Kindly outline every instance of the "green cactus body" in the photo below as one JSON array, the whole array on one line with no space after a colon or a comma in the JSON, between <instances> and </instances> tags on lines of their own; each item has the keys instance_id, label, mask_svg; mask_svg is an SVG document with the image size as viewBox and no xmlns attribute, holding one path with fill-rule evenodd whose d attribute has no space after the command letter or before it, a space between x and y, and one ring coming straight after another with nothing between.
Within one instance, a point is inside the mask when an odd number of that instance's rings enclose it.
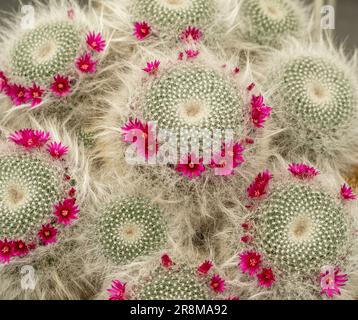
<instances>
[{"instance_id":1,"label":"green cactus body","mask_svg":"<svg viewBox=\"0 0 358 320\"><path fill-rule=\"evenodd\" d=\"M48 222L53 210L53 204L60 201L63 190L61 189L63 177L58 169L49 163L29 154L23 155L4 155L0 157L0 238L17 239L26 239L34 236L33 232L40 230L43 223Z\"/></svg>"},{"instance_id":2,"label":"green cactus body","mask_svg":"<svg viewBox=\"0 0 358 320\"><path fill-rule=\"evenodd\" d=\"M303 273L316 272L323 266L335 263L346 246L348 238L348 227L344 209L338 204L326 193L301 184L290 184L285 186L275 188L259 211L259 217L257 223L257 239L267 260L280 269L289 273L294 272Z\"/></svg>"},{"instance_id":3,"label":"green cactus body","mask_svg":"<svg viewBox=\"0 0 358 320\"><path fill-rule=\"evenodd\" d=\"M80 48L80 35L78 30L72 25L68 23L61 22L57 23L53 23L40 26L26 33L16 44L12 51L11 66L15 75L25 79L32 85L32 82L39 83L44 83L59 73L64 73L74 65L76 56Z\"/></svg>"},{"instance_id":4,"label":"green cactus body","mask_svg":"<svg viewBox=\"0 0 358 320\"><path fill-rule=\"evenodd\" d=\"M163 247L167 240L166 225L161 211L157 208L150 205L149 201L143 198L130 198L116 201L109 205L103 212L98 225L98 235L105 257L112 262L120 265L130 263L140 256L144 256Z\"/></svg>"},{"instance_id":5,"label":"green cactus body","mask_svg":"<svg viewBox=\"0 0 358 320\"><path fill-rule=\"evenodd\" d=\"M158 29L170 32L174 32L185 29L186 27L191 26L201 27L207 25L209 21L213 20L215 12L214 0L136 0L133 9L134 15L143 20L145 20L151 24L155 25Z\"/></svg>"},{"instance_id":6,"label":"green cactus body","mask_svg":"<svg viewBox=\"0 0 358 320\"><path fill-rule=\"evenodd\" d=\"M202 282L194 272L187 268L178 271L176 270L160 270L151 276L150 280L143 284L143 288L139 293L139 299L142 300L208 300L209 298L205 283Z\"/></svg>"}]
</instances>

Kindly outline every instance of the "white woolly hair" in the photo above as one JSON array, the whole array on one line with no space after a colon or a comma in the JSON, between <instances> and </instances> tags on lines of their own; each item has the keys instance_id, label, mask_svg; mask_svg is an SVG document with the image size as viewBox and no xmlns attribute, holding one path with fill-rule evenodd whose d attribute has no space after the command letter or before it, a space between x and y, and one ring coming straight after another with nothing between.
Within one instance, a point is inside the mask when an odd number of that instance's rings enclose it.
<instances>
[{"instance_id":1,"label":"white woolly hair","mask_svg":"<svg viewBox=\"0 0 358 320\"><path fill-rule=\"evenodd\" d=\"M332 168L346 173L351 171L354 166L358 165L358 160L356 156L358 152L358 143L356 138L358 134L358 81L357 74L358 68L357 51L348 58L343 45L339 49L335 48L332 40L328 39L315 42L310 39L303 42L292 38L286 42L281 50L270 50L266 55L263 63L255 65L254 74L259 80L270 100L273 110L273 119L266 128L266 136L271 136L272 142L266 147L267 155L279 153L289 160L293 160L298 156L305 157L321 168ZM354 100L354 110L345 127L339 129L333 134L323 134L317 129L315 135L309 134L310 130L314 133L314 128L301 127L299 121L293 124L285 112L284 107L287 103L279 93L280 81L284 67L287 63L301 57L307 57L318 58L328 62L338 70L340 70L351 86ZM309 137L312 142L308 142Z\"/></svg>"},{"instance_id":2,"label":"white woolly hair","mask_svg":"<svg viewBox=\"0 0 358 320\"><path fill-rule=\"evenodd\" d=\"M101 180L108 184L115 182L122 188L135 194L139 194L145 189L149 198L153 199L165 209L172 217L177 235L173 237L185 247L197 248L201 246L204 251L210 246L208 240L221 223L221 214L232 212L221 209L230 206L241 206L237 196L241 186L246 184L249 180L250 172L256 172L255 168L265 161L265 155L260 153L260 144L263 139L258 132L255 147L249 146L244 153L245 163L239 168L234 176L224 177L215 176L210 173L204 176L190 181L184 177L180 177L174 169L168 166L156 165L133 166L127 162L125 156L128 145L121 141L121 127L128 121L129 117L140 117L140 100L148 87L151 80L141 69L146 61L150 61L155 58L161 61L159 74L165 74L165 70L173 67L180 63L186 66L186 62L178 62L176 52L169 54L146 52L134 62L128 63L129 73L121 79L124 85L121 91L106 98L109 106L107 115L98 119L96 128L98 132L94 158L98 166L96 173ZM206 48L201 48L201 55L191 64L207 66L211 70L215 70L234 85L243 97L247 96L246 86L252 82L249 65L241 71L241 75L233 76L232 71L236 62L226 60L227 67L223 68L221 63ZM248 119L245 119L245 124L238 136L243 138L247 137L249 126ZM248 118L248 109L247 111L245 117Z\"/></svg>"},{"instance_id":3,"label":"white woolly hair","mask_svg":"<svg viewBox=\"0 0 358 320\"><path fill-rule=\"evenodd\" d=\"M252 22L243 13L242 6L246 0L238 0L238 11L235 22L228 34L227 39L227 43L231 49L237 52L251 52L252 56L257 56L258 59L261 58L261 54L273 47L279 48L284 46L285 39L293 36L298 39L303 39L313 32L314 18L312 11L312 5L303 4L303 1L299 0L283 0L294 10L299 26L299 30L294 33L282 34L279 38L275 39L272 38L272 34L268 34L266 39L261 39L262 43L259 43L254 39L249 34L254 32Z\"/></svg>"},{"instance_id":4,"label":"white woolly hair","mask_svg":"<svg viewBox=\"0 0 358 320\"><path fill-rule=\"evenodd\" d=\"M33 126L33 128L49 132L52 141L60 141L69 148L69 152L66 156L66 163L59 166L66 165L69 169L69 173L76 181L76 197L80 210L79 219L74 222L72 226L61 230L57 236L58 242L47 246L39 246L25 257L13 259L8 265L0 264L0 299L40 299L49 300L88 299L98 290L96 281L89 278L82 252L82 247L85 223L88 218L87 206L94 200L94 182L90 180L90 161L84 157L84 150L78 147L77 141L57 124L52 122L48 122L41 125ZM21 286L22 275L20 270L28 266L34 268L37 281L35 290L24 290ZM8 137L14 131L3 127L1 131L4 138ZM12 146L12 142L8 142L8 152L15 152L15 148L21 148Z\"/></svg>"},{"instance_id":5,"label":"white woolly hair","mask_svg":"<svg viewBox=\"0 0 358 320\"><path fill-rule=\"evenodd\" d=\"M121 53L130 54L143 47L150 48L166 48L178 44L181 30L177 30L177 26L173 25L171 31L161 30L159 26L154 25L144 17L136 15L132 8L134 0L123 0L119 1L113 0L93 0L103 10L108 29L115 31L112 41L113 49ZM191 26L200 28L204 35L204 41L206 45L210 47L220 45L226 47L226 36L234 25L238 11L238 4L237 0L212 0L216 8L214 18L206 23L206 25L200 26L193 25ZM154 36L152 36L140 41L133 35L135 22L141 22L144 21L150 24L153 30ZM133 49L131 51L127 51L128 45ZM161 3L157 0L152 1Z\"/></svg>"},{"instance_id":6,"label":"white woolly hair","mask_svg":"<svg viewBox=\"0 0 358 320\"><path fill-rule=\"evenodd\" d=\"M67 22L74 25L82 39L83 53L86 48L86 35L90 32L100 32L106 41L106 47L104 51L97 54L97 72L93 75L83 75L76 69L74 60L73 65L67 72L78 79L75 86L71 88L71 94L63 98L58 98L51 95L45 94L41 103L33 108L26 104L16 107L12 105L11 100L3 94L0 97L1 124L7 126L17 126L25 123L32 114L40 122L53 119L59 120L70 129L85 127L94 114L102 112L104 107L102 103L103 96L119 88L113 70L118 71L121 67L121 61L111 48L112 44L112 35L106 27L102 11L93 7L91 0L87 6L80 6L77 0L50 0L46 1L34 0L30 3L34 8L35 17L33 26L29 29L24 29L20 27L23 15L20 11L9 13L3 21L3 26L0 31L0 68L10 78L10 82L19 82L26 85L32 85L32 83L23 83L24 79L18 78L11 73L10 61L14 45L28 32L40 26L53 22ZM74 18L70 19L67 12L72 9L74 13Z\"/></svg>"},{"instance_id":7,"label":"white woolly hair","mask_svg":"<svg viewBox=\"0 0 358 320\"><path fill-rule=\"evenodd\" d=\"M339 257L336 262L336 266L340 266L343 273L348 273L348 281L345 286L341 288L341 295L336 295L334 299L358 299L358 249L357 232L358 221L356 213L358 208L358 201L343 201L340 195L340 188L346 181L336 172L332 170L322 172L311 180L301 180L292 176L288 171L289 163L282 158L278 156L265 167L260 170L268 169L273 175L267 195L264 199L255 201L254 210L252 211L245 209L236 212L236 219L226 221L226 226L217 234L216 251L216 259L222 274L233 291L235 295L239 295L242 299L259 300L309 300L326 299L320 295L321 290L319 276L321 270L317 270L317 274L306 275L293 273L287 274L265 260L265 254L262 259L272 268L275 275L275 282L271 288L259 287L256 277L251 278L243 274L239 266L239 253L252 249L262 254L259 243L255 239L255 234L253 244L246 244L241 241L241 237L246 233L241 226L249 221L260 219L259 212L260 206L269 198L271 190L278 187L293 184L306 185L316 190L320 190L331 196L333 201L346 212L346 218L348 229L347 245L341 248ZM308 160L303 159L302 163L311 165ZM245 201L250 202L249 197Z\"/></svg>"}]
</instances>

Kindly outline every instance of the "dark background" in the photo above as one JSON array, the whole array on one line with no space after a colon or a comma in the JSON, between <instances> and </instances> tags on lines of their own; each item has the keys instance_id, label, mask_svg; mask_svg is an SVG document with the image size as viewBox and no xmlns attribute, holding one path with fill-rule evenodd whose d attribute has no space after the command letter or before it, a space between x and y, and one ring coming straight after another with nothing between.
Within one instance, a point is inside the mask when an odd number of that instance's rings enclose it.
<instances>
[{"instance_id":1,"label":"dark background","mask_svg":"<svg viewBox=\"0 0 358 320\"><path fill-rule=\"evenodd\" d=\"M358 0L336 0L337 7L336 8L336 28L335 33L337 38L339 42L345 41L346 45L351 49L358 48ZM15 10L19 7L19 0L0 0L0 10L4 11ZM32 0L22 0L22 4L30 4ZM304 0L309 3L312 3L316 0ZM86 2L86 0L78 0L81 2ZM0 11L0 19L3 14Z\"/></svg>"}]
</instances>

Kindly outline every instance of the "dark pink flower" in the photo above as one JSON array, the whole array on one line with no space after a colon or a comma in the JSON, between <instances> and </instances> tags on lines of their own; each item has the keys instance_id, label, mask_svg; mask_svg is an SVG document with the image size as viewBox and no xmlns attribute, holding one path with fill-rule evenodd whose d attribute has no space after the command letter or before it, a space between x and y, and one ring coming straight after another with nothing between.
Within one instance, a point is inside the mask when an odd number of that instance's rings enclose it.
<instances>
[{"instance_id":1,"label":"dark pink flower","mask_svg":"<svg viewBox=\"0 0 358 320\"><path fill-rule=\"evenodd\" d=\"M96 68L98 61L92 60L92 58L91 54L87 53L86 53L82 56L77 58L76 61L76 66L78 69L79 70L84 73L94 73L98 70Z\"/></svg>"},{"instance_id":2,"label":"dark pink flower","mask_svg":"<svg viewBox=\"0 0 358 320\"><path fill-rule=\"evenodd\" d=\"M183 60L184 56L184 53L183 52L179 52L178 55L178 60L181 60L179 61Z\"/></svg>"},{"instance_id":3,"label":"dark pink flower","mask_svg":"<svg viewBox=\"0 0 358 320\"><path fill-rule=\"evenodd\" d=\"M31 107L34 107L38 105L42 102L42 97L45 90L42 89L34 83L32 87L27 88L25 94L27 100L30 101L31 101Z\"/></svg>"},{"instance_id":4,"label":"dark pink flower","mask_svg":"<svg viewBox=\"0 0 358 320\"><path fill-rule=\"evenodd\" d=\"M272 285L275 281L275 276L271 268L263 268L259 274L257 274L258 282L260 286L271 287Z\"/></svg>"},{"instance_id":5,"label":"dark pink flower","mask_svg":"<svg viewBox=\"0 0 358 320\"><path fill-rule=\"evenodd\" d=\"M216 274L211 278L210 282L210 286L212 289L213 290L218 293L221 293L225 291L225 280L220 277L220 276Z\"/></svg>"},{"instance_id":6,"label":"dark pink flower","mask_svg":"<svg viewBox=\"0 0 358 320\"><path fill-rule=\"evenodd\" d=\"M147 66L142 70L151 75L153 75L157 74L160 65L160 61L156 60L155 60L151 62L147 62Z\"/></svg>"},{"instance_id":7,"label":"dark pink flower","mask_svg":"<svg viewBox=\"0 0 358 320\"><path fill-rule=\"evenodd\" d=\"M250 91L251 91L255 88L256 84L254 83L252 83L248 85L247 90Z\"/></svg>"},{"instance_id":8,"label":"dark pink flower","mask_svg":"<svg viewBox=\"0 0 358 320\"><path fill-rule=\"evenodd\" d=\"M162 254L161 261L162 265L166 268L171 268L173 265L174 264L172 260L168 254L164 254L163 256Z\"/></svg>"},{"instance_id":9,"label":"dark pink flower","mask_svg":"<svg viewBox=\"0 0 358 320\"><path fill-rule=\"evenodd\" d=\"M149 24L147 22L143 21L144 22L135 22L134 25L134 31L133 35L136 36L138 40L143 40L149 36L151 32L151 28Z\"/></svg>"},{"instance_id":10,"label":"dark pink flower","mask_svg":"<svg viewBox=\"0 0 358 320\"><path fill-rule=\"evenodd\" d=\"M259 198L266 194L268 186L270 181L273 177L271 173L267 170L262 173L261 173L256 177L254 181L249 187L247 190L247 193L250 198Z\"/></svg>"},{"instance_id":11,"label":"dark pink flower","mask_svg":"<svg viewBox=\"0 0 358 320\"><path fill-rule=\"evenodd\" d=\"M22 257L26 256L29 252L29 249L25 242L18 240L13 242L13 255L18 257Z\"/></svg>"},{"instance_id":12,"label":"dark pink flower","mask_svg":"<svg viewBox=\"0 0 358 320\"><path fill-rule=\"evenodd\" d=\"M200 51L198 50L189 49L185 50L185 51L187 58L187 59L191 59L195 58L199 55Z\"/></svg>"},{"instance_id":13,"label":"dark pink flower","mask_svg":"<svg viewBox=\"0 0 358 320\"><path fill-rule=\"evenodd\" d=\"M258 96L253 95L252 97L251 104L251 118L254 125L254 126L258 128L262 128L266 120L270 116L272 109L272 108L265 105L264 103L264 99L262 95Z\"/></svg>"},{"instance_id":14,"label":"dark pink flower","mask_svg":"<svg viewBox=\"0 0 358 320\"><path fill-rule=\"evenodd\" d=\"M262 263L260 254L254 251L246 251L240 254L239 253L240 260L240 262L239 266L241 269L243 273L248 273L251 277L256 273L257 273Z\"/></svg>"},{"instance_id":15,"label":"dark pink flower","mask_svg":"<svg viewBox=\"0 0 358 320\"><path fill-rule=\"evenodd\" d=\"M0 93L4 91L8 88L8 80L9 80L1 70L0 73Z\"/></svg>"},{"instance_id":16,"label":"dark pink flower","mask_svg":"<svg viewBox=\"0 0 358 320\"><path fill-rule=\"evenodd\" d=\"M199 274L206 275L207 275L209 271L210 271L213 266L213 263L212 262L207 260L208 261L205 261L199 266L197 270Z\"/></svg>"},{"instance_id":17,"label":"dark pink flower","mask_svg":"<svg viewBox=\"0 0 358 320\"><path fill-rule=\"evenodd\" d=\"M80 211L78 207L75 202L76 202L76 199L72 198L68 198L70 199L65 199L64 201L60 202L54 206L55 211L54 214L58 218L57 222L66 225L70 225L73 221L74 220L78 219L77 215Z\"/></svg>"},{"instance_id":18,"label":"dark pink flower","mask_svg":"<svg viewBox=\"0 0 358 320\"><path fill-rule=\"evenodd\" d=\"M357 198L357 197L353 192L352 188L346 184L344 184L341 188L340 194L341 192L341 197L345 200L356 200Z\"/></svg>"},{"instance_id":19,"label":"dark pink flower","mask_svg":"<svg viewBox=\"0 0 358 320\"><path fill-rule=\"evenodd\" d=\"M72 198L74 198L76 194L76 192L77 192L75 188L72 187L68 193L68 195Z\"/></svg>"},{"instance_id":20,"label":"dark pink flower","mask_svg":"<svg viewBox=\"0 0 358 320\"><path fill-rule=\"evenodd\" d=\"M180 35L180 40L185 43L195 41L193 42L197 42L200 41L203 35L199 28L188 26Z\"/></svg>"},{"instance_id":21,"label":"dark pink flower","mask_svg":"<svg viewBox=\"0 0 358 320\"><path fill-rule=\"evenodd\" d=\"M55 95L59 97L63 97L67 95L71 92L70 82L68 77L66 76L56 75L54 78L54 82L51 84L50 91L54 93Z\"/></svg>"},{"instance_id":22,"label":"dark pink flower","mask_svg":"<svg viewBox=\"0 0 358 320\"><path fill-rule=\"evenodd\" d=\"M248 235L243 235L245 236L241 237L241 242L245 243L249 243L252 242L253 238L251 235L247 234Z\"/></svg>"},{"instance_id":23,"label":"dark pink flower","mask_svg":"<svg viewBox=\"0 0 358 320\"><path fill-rule=\"evenodd\" d=\"M202 162L204 161L200 158L198 158L193 154L189 154L182 162L177 165L176 170L180 175L188 177L190 180L195 176L199 177L206 169Z\"/></svg>"},{"instance_id":24,"label":"dark pink flower","mask_svg":"<svg viewBox=\"0 0 358 320\"><path fill-rule=\"evenodd\" d=\"M321 279L321 290L322 288L321 295L326 294L329 298L333 298L333 296L338 294L339 295L341 294L340 287L343 287L348 280L348 278L347 274L340 274L341 270L339 268L335 268L331 266L327 266L327 267L322 268L322 271L320 275Z\"/></svg>"},{"instance_id":25,"label":"dark pink flower","mask_svg":"<svg viewBox=\"0 0 358 320\"><path fill-rule=\"evenodd\" d=\"M54 158L60 159L61 158L68 153L69 148L66 146L62 145L62 143L61 142L57 143L58 142L52 142L52 143L48 145L47 150L48 153Z\"/></svg>"},{"instance_id":26,"label":"dark pink flower","mask_svg":"<svg viewBox=\"0 0 358 320\"><path fill-rule=\"evenodd\" d=\"M235 67L233 71L234 74L239 74L241 70L239 67Z\"/></svg>"},{"instance_id":27,"label":"dark pink flower","mask_svg":"<svg viewBox=\"0 0 358 320\"><path fill-rule=\"evenodd\" d=\"M101 34L102 33L89 32L91 33L88 33L86 41L88 46L93 50L99 52L103 51L104 50L106 46L106 42L103 38Z\"/></svg>"},{"instance_id":28,"label":"dark pink flower","mask_svg":"<svg viewBox=\"0 0 358 320\"><path fill-rule=\"evenodd\" d=\"M249 230L252 228L252 222L246 222L241 225L241 226L244 230L248 231Z\"/></svg>"},{"instance_id":29,"label":"dark pink flower","mask_svg":"<svg viewBox=\"0 0 358 320\"><path fill-rule=\"evenodd\" d=\"M25 104L29 101L27 98L26 93L27 89L21 85L15 84L11 84L10 86L9 84L6 90L7 94L11 99L14 104L14 105L18 106L24 104Z\"/></svg>"},{"instance_id":30,"label":"dark pink flower","mask_svg":"<svg viewBox=\"0 0 358 320\"><path fill-rule=\"evenodd\" d=\"M111 288L106 291L108 291L110 295L109 300L117 300L117 301L121 300L125 300L126 283L122 283L122 282L118 280L114 280L113 282L112 280L112 286Z\"/></svg>"},{"instance_id":31,"label":"dark pink flower","mask_svg":"<svg viewBox=\"0 0 358 320\"><path fill-rule=\"evenodd\" d=\"M46 224L48 225L43 225L42 228L38 233L38 235L44 245L47 245L58 242L57 241L57 236L58 230L50 224Z\"/></svg>"},{"instance_id":32,"label":"dark pink flower","mask_svg":"<svg viewBox=\"0 0 358 320\"><path fill-rule=\"evenodd\" d=\"M9 241L8 242L6 238L4 241L0 240L0 262L6 264L10 262L11 257L13 257L13 242Z\"/></svg>"},{"instance_id":33,"label":"dark pink flower","mask_svg":"<svg viewBox=\"0 0 358 320\"><path fill-rule=\"evenodd\" d=\"M30 149L40 147L47 143L49 139L50 134L43 131L30 129L23 129L19 131L16 131L14 134L10 135L9 140L13 142L18 145L20 145L26 148L26 149Z\"/></svg>"},{"instance_id":34,"label":"dark pink flower","mask_svg":"<svg viewBox=\"0 0 358 320\"><path fill-rule=\"evenodd\" d=\"M293 163L291 164L290 164L288 169L294 177L296 177L303 180L306 179L310 179L318 175L319 173L319 171L314 168L303 163Z\"/></svg>"}]
</instances>

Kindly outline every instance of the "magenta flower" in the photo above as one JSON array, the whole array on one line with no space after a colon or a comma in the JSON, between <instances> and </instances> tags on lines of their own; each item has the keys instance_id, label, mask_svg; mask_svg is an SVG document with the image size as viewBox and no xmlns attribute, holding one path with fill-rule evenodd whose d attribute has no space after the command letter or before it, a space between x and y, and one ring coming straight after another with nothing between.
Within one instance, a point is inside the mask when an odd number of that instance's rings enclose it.
<instances>
[{"instance_id":1,"label":"magenta flower","mask_svg":"<svg viewBox=\"0 0 358 320\"><path fill-rule=\"evenodd\" d=\"M6 87L6 92L7 94L11 99L14 104L14 105L18 106L24 104L26 104L28 101L26 94L27 89L21 85L15 84L11 84L13 85L8 85L7 89Z\"/></svg>"},{"instance_id":2,"label":"magenta flower","mask_svg":"<svg viewBox=\"0 0 358 320\"><path fill-rule=\"evenodd\" d=\"M333 296L337 294L339 295L341 294L340 287L343 287L348 280L348 278L347 274L341 274L339 268L335 268L331 266L327 266L322 268L322 271L320 275L321 279L321 295L326 294L329 298L333 298Z\"/></svg>"},{"instance_id":3,"label":"magenta flower","mask_svg":"<svg viewBox=\"0 0 358 320\"><path fill-rule=\"evenodd\" d=\"M66 199L62 202L60 202L54 206L55 211L54 214L58 218L57 222L66 225L70 225L73 221L74 220L78 219L77 215L80 211L78 207L75 203L77 199L71 198L67 198L69 199Z\"/></svg>"},{"instance_id":4,"label":"magenta flower","mask_svg":"<svg viewBox=\"0 0 358 320\"><path fill-rule=\"evenodd\" d=\"M160 65L160 61L156 60L155 60L151 62L147 62L147 66L142 70L151 75L153 75L157 74Z\"/></svg>"},{"instance_id":5,"label":"magenta flower","mask_svg":"<svg viewBox=\"0 0 358 320\"><path fill-rule=\"evenodd\" d=\"M207 275L209 271L210 271L213 266L213 263L210 261L207 260L205 261L199 266L197 270L199 274L203 275Z\"/></svg>"},{"instance_id":6,"label":"magenta flower","mask_svg":"<svg viewBox=\"0 0 358 320\"><path fill-rule=\"evenodd\" d=\"M9 241L8 242L6 238L4 241L0 240L0 262L6 264L10 262L11 257L13 257L13 242Z\"/></svg>"},{"instance_id":7,"label":"magenta flower","mask_svg":"<svg viewBox=\"0 0 358 320\"><path fill-rule=\"evenodd\" d=\"M187 58L187 59L191 59L195 58L199 55L200 51L198 50L189 49L185 50L185 51Z\"/></svg>"},{"instance_id":8,"label":"magenta flower","mask_svg":"<svg viewBox=\"0 0 358 320\"><path fill-rule=\"evenodd\" d=\"M171 268L173 265L174 264L172 260L168 254L164 254L163 256L162 254L161 261L162 265L166 268Z\"/></svg>"},{"instance_id":9,"label":"magenta flower","mask_svg":"<svg viewBox=\"0 0 358 320\"><path fill-rule=\"evenodd\" d=\"M135 22L134 25L134 31L133 35L136 36L138 40L143 40L149 36L151 32L151 28L149 24L147 22L143 21L144 22Z\"/></svg>"},{"instance_id":10,"label":"magenta flower","mask_svg":"<svg viewBox=\"0 0 358 320\"><path fill-rule=\"evenodd\" d=\"M100 52L104 50L106 46L106 42L103 38L101 34L101 33L96 34L95 32L91 32L89 33L88 33L86 41L88 46L93 50L99 52Z\"/></svg>"},{"instance_id":11,"label":"magenta flower","mask_svg":"<svg viewBox=\"0 0 358 320\"><path fill-rule=\"evenodd\" d=\"M76 65L77 69L84 73L94 73L98 70L96 68L98 61L92 60L92 58L91 54L87 53L86 53L82 56L77 58L76 61Z\"/></svg>"},{"instance_id":12,"label":"magenta flower","mask_svg":"<svg viewBox=\"0 0 358 320\"><path fill-rule=\"evenodd\" d=\"M296 177L303 180L306 179L311 179L319 174L319 171L314 168L303 163L294 163L290 164L288 169L294 177Z\"/></svg>"},{"instance_id":13,"label":"magenta flower","mask_svg":"<svg viewBox=\"0 0 358 320\"><path fill-rule=\"evenodd\" d=\"M38 233L38 235L44 245L46 246L50 244L58 242L57 241L57 236L58 230L50 224L46 224L48 225L43 225L41 230Z\"/></svg>"},{"instance_id":14,"label":"magenta flower","mask_svg":"<svg viewBox=\"0 0 358 320\"><path fill-rule=\"evenodd\" d=\"M25 242L18 240L13 242L13 255L18 257L22 257L26 256L29 252L29 249Z\"/></svg>"},{"instance_id":15,"label":"magenta flower","mask_svg":"<svg viewBox=\"0 0 358 320\"><path fill-rule=\"evenodd\" d=\"M42 97L45 90L42 89L34 83L32 87L27 88L25 94L25 99L26 97L27 101L31 101L31 106L32 108L38 105L42 102Z\"/></svg>"},{"instance_id":16,"label":"magenta flower","mask_svg":"<svg viewBox=\"0 0 358 320\"><path fill-rule=\"evenodd\" d=\"M61 142L57 143L58 142L52 142L47 148L47 152L54 158L60 159L61 158L68 153L69 148L66 146L62 145L62 143Z\"/></svg>"},{"instance_id":17,"label":"magenta flower","mask_svg":"<svg viewBox=\"0 0 358 320\"><path fill-rule=\"evenodd\" d=\"M254 251L246 251L240 254L239 253L240 260L240 262L239 266L241 269L243 273L248 273L252 277L259 269L262 263L261 256L260 254Z\"/></svg>"},{"instance_id":18,"label":"magenta flower","mask_svg":"<svg viewBox=\"0 0 358 320\"><path fill-rule=\"evenodd\" d=\"M8 80L9 80L1 70L0 72L0 92L1 92L5 91L8 87Z\"/></svg>"},{"instance_id":19,"label":"magenta flower","mask_svg":"<svg viewBox=\"0 0 358 320\"><path fill-rule=\"evenodd\" d=\"M54 82L51 84L50 91L54 93L55 95L59 97L63 97L69 94L71 90L70 84L69 77L65 76L57 75L54 78Z\"/></svg>"},{"instance_id":20,"label":"magenta flower","mask_svg":"<svg viewBox=\"0 0 358 320\"><path fill-rule=\"evenodd\" d=\"M216 274L211 278L210 282L210 286L215 292L220 293L224 292L226 288L225 287L225 280L220 277L220 276Z\"/></svg>"},{"instance_id":21,"label":"magenta flower","mask_svg":"<svg viewBox=\"0 0 358 320\"><path fill-rule=\"evenodd\" d=\"M266 194L268 186L270 181L273 177L271 173L267 170L262 173L261 173L256 177L254 181L249 187L247 190L247 193L250 198L259 198Z\"/></svg>"},{"instance_id":22,"label":"magenta flower","mask_svg":"<svg viewBox=\"0 0 358 320\"><path fill-rule=\"evenodd\" d=\"M346 184L344 184L341 188L340 194L341 192L341 197L345 200L356 200L357 198L357 197L353 192L352 188Z\"/></svg>"},{"instance_id":23,"label":"magenta flower","mask_svg":"<svg viewBox=\"0 0 358 320\"><path fill-rule=\"evenodd\" d=\"M275 276L271 268L263 268L259 274L257 274L258 282L260 286L266 287L270 288L275 281Z\"/></svg>"},{"instance_id":24,"label":"magenta flower","mask_svg":"<svg viewBox=\"0 0 358 320\"><path fill-rule=\"evenodd\" d=\"M252 97L251 104L251 118L254 125L254 126L258 128L262 128L266 120L270 116L272 109L272 108L265 105L264 103L264 99L262 95L258 96L253 95Z\"/></svg>"},{"instance_id":25,"label":"magenta flower","mask_svg":"<svg viewBox=\"0 0 358 320\"><path fill-rule=\"evenodd\" d=\"M113 282L112 280L112 286L111 288L107 290L110 294L109 300L125 300L126 283L122 283L122 282L118 280L114 280Z\"/></svg>"},{"instance_id":26,"label":"magenta flower","mask_svg":"<svg viewBox=\"0 0 358 320\"><path fill-rule=\"evenodd\" d=\"M201 39L203 35L199 28L188 26L180 35L180 40L185 43L192 42L199 42Z\"/></svg>"},{"instance_id":27,"label":"magenta flower","mask_svg":"<svg viewBox=\"0 0 358 320\"><path fill-rule=\"evenodd\" d=\"M178 164L176 168L176 170L180 175L188 177L190 180L195 176L199 177L206 169L202 162L204 161L200 158L198 158L193 154L189 154L184 160L183 158L183 162Z\"/></svg>"},{"instance_id":28,"label":"magenta flower","mask_svg":"<svg viewBox=\"0 0 358 320\"><path fill-rule=\"evenodd\" d=\"M46 144L49 139L50 134L43 131L30 129L23 129L19 131L16 131L14 134L10 135L9 140L13 142L18 145L20 145L26 148L26 149L30 149L34 148L41 147L45 144Z\"/></svg>"}]
</instances>

